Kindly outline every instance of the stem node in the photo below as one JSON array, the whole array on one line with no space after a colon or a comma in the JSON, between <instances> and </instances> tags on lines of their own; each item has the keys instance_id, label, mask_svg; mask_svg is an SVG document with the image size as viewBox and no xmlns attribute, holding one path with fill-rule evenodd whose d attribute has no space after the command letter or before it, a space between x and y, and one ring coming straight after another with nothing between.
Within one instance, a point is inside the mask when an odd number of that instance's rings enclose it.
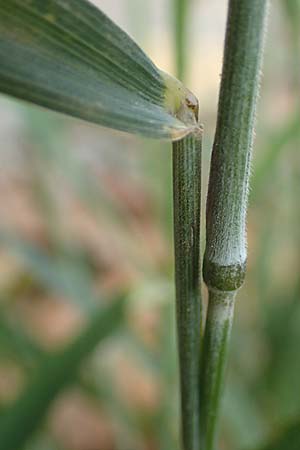
<instances>
[{"instance_id":1,"label":"stem node","mask_svg":"<svg viewBox=\"0 0 300 450\"><path fill-rule=\"evenodd\" d=\"M203 274L206 285L210 288L216 289L220 291L235 291L241 287L243 283L245 278L246 268L246 263L236 264L225 266L215 263L205 259L204 261Z\"/></svg>"}]
</instances>

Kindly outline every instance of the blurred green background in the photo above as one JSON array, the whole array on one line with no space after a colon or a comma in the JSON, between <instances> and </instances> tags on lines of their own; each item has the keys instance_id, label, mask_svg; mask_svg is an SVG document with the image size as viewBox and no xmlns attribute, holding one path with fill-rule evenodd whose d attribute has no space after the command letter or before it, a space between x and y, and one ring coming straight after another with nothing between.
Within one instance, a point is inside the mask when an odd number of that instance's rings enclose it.
<instances>
[{"instance_id":1,"label":"blurred green background","mask_svg":"<svg viewBox=\"0 0 300 450\"><path fill-rule=\"evenodd\" d=\"M178 391L173 277L171 159L170 144L141 139L93 126L1 96L0 103L0 418L0 450L17 450L24 439L26 450L178 450ZM300 218L300 8L298 0L277 0L272 3L257 128L248 218L249 256L247 280L238 297L222 418L220 450L249 449L300 450ZM204 202L216 116L227 3L223 0L190 0L187 21L185 61L185 81L200 100L200 116L204 126ZM170 0L97 0L96 4L135 38L160 68L175 74L174 2ZM120 297L125 309L103 317L100 308ZM108 331L102 336L103 323ZM287 438L279 438L285 429Z\"/></svg>"}]
</instances>

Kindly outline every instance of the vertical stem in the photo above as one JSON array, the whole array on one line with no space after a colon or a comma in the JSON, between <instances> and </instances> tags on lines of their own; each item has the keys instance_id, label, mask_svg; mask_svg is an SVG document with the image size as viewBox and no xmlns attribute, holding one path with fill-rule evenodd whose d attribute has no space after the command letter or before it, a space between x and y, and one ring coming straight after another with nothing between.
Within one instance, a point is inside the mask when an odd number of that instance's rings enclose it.
<instances>
[{"instance_id":1,"label":"vertical stem","mask_svg":"<svg viewBox=\"0 0 300 450\"><path fill-rule=\"evenodd\" d=\"M188 6L188 0L174 0L174 27L175 41L176 71L176 75L178 79L182 81L184 78L186 70L186 29Z\"/></svg>"},{"instance_id":2,"label":"vertical stem","mask_svg":"<svg viewBox=\"0 0 300 450\"><path fill-rule=\"evenodd\" d=\"M234 311L234 303L236 291L223 292L213 289L209 289L209 303L206 321L206 329L204 337L202 361L202 371L201 376L204 381L201 393L202 406L201 413L201 427L204 431L201 435L201 439L203 446L201 449L213 449L215 440L215 431L223 385L231 331Z\"/></svg>"},{"instance_id":3,"label":"vertical stem","mask_svg":"<svg viewBox=\"0 0 300 450\"><path fill-rule=\"evenodd\" d=\"M206 238L207 239L204 260L204 279L209 289L209 298L208 315L204 340L204 358L201 377L201 394L204 401L201 427L202 450L213 450L219 411L233 311L234 296L243 283L246 269L246 216L251 154L253 139L256 106L259 88L268 0L230 0L229 5L221 85L219 101L217 125L212 155L207 203Z\"/></svg>"},{"instance_id":4,"label":"vertical stem","mask_svg":"<svg viewBox=\"0 0 300 450\"><path fill-rule=\"evenodd\" d=\"M255 113L260 81L260 76L267 7L267 0L230 0L229 5L222 77L219 102L217 126L213 148L207 204L207 239L204 270L210 285L221 290L232 290L241 286L245 271L246 253L246 240L245 225L250 167L250 162L253 139ZM220 277L223 272L222 281Z\"/></svg>"},{"instance_id":5,"label":"vertical stem","mask_svg":"<svg viewBox=\"0 0 300 450\"><path fill-rule=\"evenodd\" d=\"M180 372L181 415L182 450L200 450L200 426L199 395L201 328L201 292L200 285L201 273L200 250L200 220L201 198L201 148L202 138L200 130L198 134L191 134L179 141L173 143L173 178L174 222L175 266L178 347ZM186 71L186 25L188 5L188 0L174 0L174 27L176 66L176 75L182 81ZM195 118L198 122L198 105L197 103Z\"/></svg>"},{"instance_id":6,"label":"vertical stem","mask_svg":"<svg viewBox=\"0 0 300 450\"><path fill-rule=\"evenodd\" d=\"M199 450L199 386L200 364L201 306L200 277L200 205L201 183L201 132L187 136L179 141L173 143L173 181L174 215L175 271L178 341L180 373L181 401L181 419L183 450Z\"/></svg>"}]
</instances>

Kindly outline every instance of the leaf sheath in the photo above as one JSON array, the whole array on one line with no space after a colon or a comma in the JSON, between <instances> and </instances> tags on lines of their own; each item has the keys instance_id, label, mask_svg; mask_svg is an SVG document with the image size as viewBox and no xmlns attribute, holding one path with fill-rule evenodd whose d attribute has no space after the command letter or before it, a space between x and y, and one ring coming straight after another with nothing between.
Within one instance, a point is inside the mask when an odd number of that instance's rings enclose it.
<instances>
[{"instance_id":1,"label":"leaf sheath","mask_svg":"<svg viewBox=\"0 0 300 450\"><path fill-rule=\"evenodd\" d=\"M173 143L173 180L174 214L175 269L178 340L180 372L182 436L184 450L199 450L199 392L201 320L200 261L200 206L201 184L201 133L190 135L179 141Z\"/></svg>"}]
</instances>

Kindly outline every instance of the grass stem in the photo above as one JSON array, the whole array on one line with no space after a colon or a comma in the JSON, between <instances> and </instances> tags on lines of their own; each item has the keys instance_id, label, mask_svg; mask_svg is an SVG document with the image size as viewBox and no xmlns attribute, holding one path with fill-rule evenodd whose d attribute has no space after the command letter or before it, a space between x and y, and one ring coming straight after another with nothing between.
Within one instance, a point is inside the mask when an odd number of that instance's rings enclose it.
<instances>
[{"instance_id":1,"label":"grass stem","mask_svg":"<svg viewBox=\"0 0 300 450\"><path fill-rule=\"evenodd\" d=\"M176 61L176 75L178 79L182 81L184 78L186 73L187 53L187 47L186 43L187 37L187 18L189 6L189 0L174 0L174 23L175 43L176 49L175 53Z\"/></svg>"},{"instance_id":2,"label":"grass stem","mask_svg":"<svg viewBox=\"0 0 300 450\"><path fill-rule=\"evenodd\" d=\"M206 450L214 448L215 436L218 415L224 378L234 311L234 304L236 291L221 292L210 288L209 293L209 302L203 346L202 367L201 379L203 380L203 388L201 392L202 407L201 412L201 428L205 431L201 434L202 448Z\"/></svg>"},{"instance_id":3,"label":"grass stem","mask_svg":"<svg viewBox=\"0 0 300 450\"><path fill-rule=\"evenodd\" d=\"M246 248L246 216L249 180L256 107L259 89L268 0L230 0L229 5L221 85L219 101L217 125L212 155L206 214L206 246L204 260L204 279L208 287L209 295L208 313L204 339L201 384L201 437L203 450L213 450L219 413L233 312L235 294L244 282L247 255Z\"/></svg>"},{"instance_id":4,"label":"grass stem","mask_svg":"<svg viewBox=\"0 0 300 450\"><path fill-rule=\"evenodd\" d=\"M173 181L174 215L175 270L177 318L181 397L181 415L183 450L199 450L200 446L199 423L199 398L200 354L201 321L200 260L200 205L201 183L201 135L199 131L199 134L191 134L179 141L173 143Z\"/></svg>"}]
</instances>

